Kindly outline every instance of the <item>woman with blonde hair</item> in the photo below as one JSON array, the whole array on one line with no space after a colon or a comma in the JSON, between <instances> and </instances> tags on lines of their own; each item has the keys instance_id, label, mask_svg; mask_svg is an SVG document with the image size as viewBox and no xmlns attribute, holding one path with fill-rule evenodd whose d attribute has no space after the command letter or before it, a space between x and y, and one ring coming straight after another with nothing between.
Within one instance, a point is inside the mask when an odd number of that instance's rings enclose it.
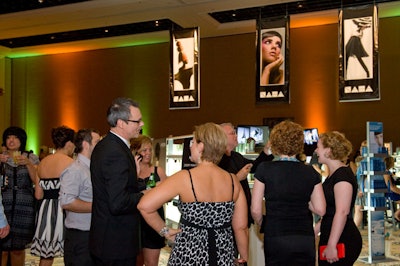
<instances>
[{"instance_id":1,"label":"woman with blonde hair","mask_svg":"<svg viewBox=\"0 0 400 266\"><path fill-rule=\"evenodd\" d=\"M352 212L357 194L357 181L350 167L345 164L352 150L352 145L341 132L334 131L321 134L317 144L316 152L318 156L318 161L327 165L330 170L330 174L323 183L323 187L327 205L326 213L322 220L316 224L315 229L316 234L320 233L319 247L326 246L325 250L319 256L319 265L329 265L333 263L336 265L353 265L357 259L361 251L362 245L362 239L359 231L352 218ZM345 257L340 258L337 244L344 244L345 250Z\"/></svg>"},{"instance_id":2,"label":"woman with blonde hair","mask_svg":"<svg viewBox=\"0 0 400 266\"><path fill-rule=\"evenodd\" d=\"M134 156L138 158L139 168L138 179L139 189L142 191L148 189L146 185L152 175L154 176L154 180L157 184L167 179L167 177L163 168L152 165L152 158L153 152L152 145L152 141L148 136L141 135L137 138L132 139L131 143L131 147ZM141 230L141 235L142 251L138 256L136 265L141 266L143 265L148 266L157 266L158 264L161 248L165 247L165 238L161 236L145 222L142 217ZM164 219L164 210L162 207L157 210L161 218Z\"/></svg>"},{"instance_id":3,"label":"woman with blonde hair","mask_svg":"<svg viewBox=\"0 0 400 266\"><path fill-rule=\"evenodd\" d=\"M196 127L190 149L191 153L191 160L197 164L194 168L187 170L181 170L145 194L137 206L147 223L162 236L175 243L169 259L168 265L234 265L233 231L242 261L248 261L248 243L247 208L246 199L240 184L236 176L216 166L226 150L226 135L219 125L212 123L207 123ZM181 213L180 229L173 229L166 227L164 220L157 214L157 209L177 195L179 199L178 207Z\"/></svg>"}]
</instances>

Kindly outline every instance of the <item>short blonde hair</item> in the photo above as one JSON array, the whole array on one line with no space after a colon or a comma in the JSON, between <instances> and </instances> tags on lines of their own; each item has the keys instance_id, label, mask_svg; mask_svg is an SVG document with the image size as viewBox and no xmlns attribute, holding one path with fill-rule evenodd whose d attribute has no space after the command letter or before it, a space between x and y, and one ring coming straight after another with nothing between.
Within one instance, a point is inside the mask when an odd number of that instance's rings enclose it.
<instances>
[{"instance_id":1,"label":"short blonde hair","mask_svg":"<svg viewBox=\"0 0 400 266\"><path fill-rule=\"evenodd\" d=\"M299 154L303 152L304 146L304 130L302 126L292 121L286 120L274 126L271 132L270 136L271 150L273 154L278 155L286 155L291 156Z\"/></svg>"},{"instance_id":2,"label":"short blonde hair","mask_svg":"<svg viewBox=\"0 0 400 266\"><path fill-rule=\"evenodd\" d=\"M214 123L209 122L195 127L194 136L198 143L202 142L204 146L204 150L203 150L201 159L212 162L218 164L226 150L227 144L227 138L225 133L222 128L218 125Z\"/></svg>"},{"instance_id":3,"label":"short blonde hair","mask_svg":"<svg viewBox=\"0 0 400 266\"><path fill-rule=\"evenodd\" d=\"M143 144L148 144L152 145L152 141L150 137L143 135L139 135L138 137L131 140L131 150L133 151L137 151L141 148Z\"/></svg>"},{"instance_id":4,"label":"short blonde hair","mask_svg":"<svg viewBox=\"0 0 400 266\"><path fill-rule=\"evenodd\" d=\"M319 138L321 143L324 148L330 148L331 152L328 156L328 158L335 160L339 160L344 162L347 160L349 156L352 151L352 146L351 142L347 139L343 133L337 131L333 131L331 132L327 132L320 135Z\"/></svg>"}]
</instances>

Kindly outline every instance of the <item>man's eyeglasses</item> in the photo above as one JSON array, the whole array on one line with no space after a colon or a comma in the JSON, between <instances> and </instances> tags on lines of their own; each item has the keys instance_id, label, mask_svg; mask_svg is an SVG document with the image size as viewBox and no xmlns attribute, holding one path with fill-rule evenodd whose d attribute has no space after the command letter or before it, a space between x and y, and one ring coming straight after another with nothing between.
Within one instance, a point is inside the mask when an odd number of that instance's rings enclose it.
<instances>
[{"instance_id":1,"label":"man's eyeglasses","mask_svg":"<svg viewBox=\"0 0 400 266\"><path fill-rule=\"evenodd\" d=\"M133 120L127 119L126 122L129 122L138 123L138 124L142 122L142 120L141 119L137 120Z\"/></svg>"}]
</instances>

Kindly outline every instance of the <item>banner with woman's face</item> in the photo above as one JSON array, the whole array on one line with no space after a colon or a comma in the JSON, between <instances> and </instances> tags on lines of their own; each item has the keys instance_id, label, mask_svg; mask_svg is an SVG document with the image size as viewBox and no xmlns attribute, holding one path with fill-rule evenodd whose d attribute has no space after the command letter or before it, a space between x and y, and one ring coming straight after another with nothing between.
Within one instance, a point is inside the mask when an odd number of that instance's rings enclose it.
<instances>
[{"instance_id":1,"label":"banner with woman's face","mask_svg":"<svg viewBox=\"0 0 400 266\"><path fill-rule=\"evenodd\" d=\"M256 98L256 102L289 102L289 69L288 44L288 28L289 22L288 18L279 19L259 20L258 23L257 46L257 56L258 62Z\"/></svg>"}]
</instances>

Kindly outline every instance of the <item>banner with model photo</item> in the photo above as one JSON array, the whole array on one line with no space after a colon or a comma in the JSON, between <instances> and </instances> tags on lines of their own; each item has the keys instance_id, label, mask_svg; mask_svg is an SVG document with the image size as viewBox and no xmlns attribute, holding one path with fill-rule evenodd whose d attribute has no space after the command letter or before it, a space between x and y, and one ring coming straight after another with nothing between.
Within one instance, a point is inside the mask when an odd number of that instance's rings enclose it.
<instances>
[{"instance_id":1,"label":"banner with model photo","mask_svg":"<svg viewBox=\"0 0 400 266\"><path fill-rule=\"evenodd\" d=\"M379 82L378 33L378 24L377 7L372 5L358 7L348 8L339 11L339 101L368 101L380 99Z\"/></svg>"},{"instance_id":2,"label":"banner with model photo","mask_svg":"<svg viewBox=\"0 0 400 266\"><path fill-rule=\"evenodd\" d=\"M289 17L285 18L279 18L259 19L257 22L257 51L256 56L258 64L257 64L256 87L256 103L281 102L289 102Z\"/></svg>"},{"instance_id":3,"label":"banner with model photo","mask_svg":"<svg viewBox=\"0 0 400 266\"><path fill-rule=\"evenodd\" d=\"M171 54L170 65L170 109L193 108L200 108L199 63L199 32L198 28L190 28L192 29L174 30L170 31L170 50Z\"/></svg>"}]
</instances>

